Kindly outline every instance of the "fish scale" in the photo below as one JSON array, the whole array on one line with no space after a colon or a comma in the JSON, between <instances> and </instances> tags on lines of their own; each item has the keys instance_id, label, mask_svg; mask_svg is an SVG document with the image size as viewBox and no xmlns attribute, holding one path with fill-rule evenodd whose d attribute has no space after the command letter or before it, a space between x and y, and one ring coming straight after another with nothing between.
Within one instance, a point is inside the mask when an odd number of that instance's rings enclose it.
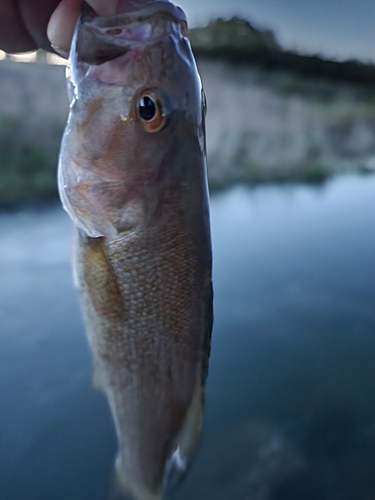
<instances>
[{"instance_id":1,"label":"fish scale","mask_svg":"<svg viewBox=\"0 0 375 500\"><path fill-rule=\"evenodd\" d=\"M169 478L185 474L197 446L202 426L203 387L207 372L212 324L211 252L206 171L204 128L205 103L201 83L186 34L186 19L182 11L168 2L149 2L145 9L134 11L127 10L109 18L99 18L86 7L77 27L71 50L69 76L72 101L68 122L62 143L59 167L59 189L63 205L77 227L74 243L73 264L85 326L94 361L94 383L106 395L115 424L119 447L116 462L117 488L137 500L157 500L163 498L163 490ZM146 119L142 115L142 105L148 104Z\"/></svg>"},{"instance_id":2,"label":"fish scale","mask_svg":"<svg viewBox=\"0 0 375 500\"><path fill-rule=\"evenodd\" d=\"M139 422L140 415L146 411L145 417L159 405L158 426L164 425L168 431L163 432L159 444L150 447L154 450L159 449L160 456L156 459L152 456L152 464L147 466L140 464L136 470L153 470L156 464L164 464L171 438L178 430L181 424L177 421L167 422L173 416L182 419L188 409L194 387L190 382L202 364L196 353L203 353L203 346L199 345L202 337L199 331L194 332L196 338L192 337L190 330L198 327L199 321L190 319L191 306L186 303L192 300L189 293L184 298L177 283L175 287L165 286L166 267L173 267L173 274L178 274L175 263L179 248L167 241L168 253L173 250L173 262L168 266L168 255L164 252L157 253L153 260L150 254L149 234L146 235L146 246L142 249L142 237L138 237L135 245L130 250L128 244L125 252L118 249L119 243L104 249L109 261L118 263L120 272L124 270L123 281L131 284L125 291L122 286L121 294L126 318L119 323L112 308L113 293L108 294L108 306L105 314L97 315L98 307L92 307L93 296L96 290L106 289L104 285L99 286L101 270L94 274L96 285L94 291L83 292L84 309L91 312L88 323L100 324L100 336L91 340L98 358L105 361L107 380L107 393L112 391L111 398L118 417L118 434L126 436L124 449L130 450L130 462L137 463L136 454L128 445L129 435ZM191 274L191 268L182 256L181 263L182 281L187 273ZM159 470L149 483L160 483L165 468L159 466ZM126 411L128 398L139 403L137 408L132 407L133 417ZM142 434L148 430L154 435L154 426L142 425ZM167 341L160 345L158 331L163 331ZM143 452L154 443L148 438L142 447ZM92 259L87 255L82 258L90 264L90 273L93 272ZM84 275L81 291L90 280ZM110 343L101 341L107 336L116 339ZM200 294L196 293L197 305L200 309ZM185 253L189 249L184 243L181 247ZM125 408L123 416L118 408ZM177 409L171 410L171 401ZM121 257L116 259L119 250ZM151 453L145 453L148 458Z\"/></svg>"}]
</instances>

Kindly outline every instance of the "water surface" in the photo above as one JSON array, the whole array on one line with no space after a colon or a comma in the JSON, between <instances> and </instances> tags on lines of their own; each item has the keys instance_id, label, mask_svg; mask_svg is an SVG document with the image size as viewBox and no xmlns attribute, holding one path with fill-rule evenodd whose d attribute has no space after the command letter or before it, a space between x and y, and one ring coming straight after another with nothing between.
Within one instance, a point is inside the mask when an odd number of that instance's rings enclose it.
<instances>
[{"instance_id":1,"label":"water surface","mask_svg":"<svg viewBox=\"0 0 375 500\"><path fill-rule=\"evenodd\" d=\"M217 500L232 498L240 500L367 500L375 497L375 397L375 178L346 176L319 187L294 186L238 187L214 196L211 201L214 255L215 321L209 379L207 384L205 426L200 451L184 484L173 495L178 500L198 499ZM69 220L58 207L45 211L0 215L0 496L1 500L105 500L116 450L115 436L106 400L91 386L91 363L71 277L69 260L71 228Z\"/></svg>"}]
</instances>

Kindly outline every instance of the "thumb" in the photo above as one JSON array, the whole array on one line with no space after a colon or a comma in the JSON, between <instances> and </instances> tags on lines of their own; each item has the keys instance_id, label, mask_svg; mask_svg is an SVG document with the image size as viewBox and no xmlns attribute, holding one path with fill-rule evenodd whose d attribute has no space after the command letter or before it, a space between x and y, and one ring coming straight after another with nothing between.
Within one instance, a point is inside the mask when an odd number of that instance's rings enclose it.
<instances>
[{"instance_id":1,"label":"thumb","mask_svg":"<svg viewBox=\"0 0 375 500\"><path fill-rule=\"evenodd\" d=\"M68 57L70 46L74 31L80 12L82 0L61 0L61 1L51 16L47 29L47 35L54 50L64 57ZM106 16L114 14L116 11L118 0L87 0L87 3L100 15Z\"/></svg>"}]
</instances>

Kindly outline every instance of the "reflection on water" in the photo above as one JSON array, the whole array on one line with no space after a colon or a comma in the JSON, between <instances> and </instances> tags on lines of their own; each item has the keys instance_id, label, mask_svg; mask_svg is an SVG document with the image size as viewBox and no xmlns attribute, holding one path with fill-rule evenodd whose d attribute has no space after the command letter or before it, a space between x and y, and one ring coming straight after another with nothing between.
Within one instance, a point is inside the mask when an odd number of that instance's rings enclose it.
<instances>
[{"instance_id":1,"label":"reflection on water","mask_svg":"<svg viewBox=\"0 0 375 500\"><path fill-rule=\"evenodd\" d=\"M201 499L298 500L367 499L375 497L375 476L372 471L375 457L375 365L373 361L375 346L375 177L345 177L319 188L295 186L247 188L241 186L212 197L215 297L215 328L206 397L205 429L199 454L183 486L174 493L177 500ZM2 500L104 500L117 447L106 400L91 388L91 365L70 273L69 257L70 223L58 208L47 212L0 216L0 322L0 496Z\"/></svg>"}]
</instances>

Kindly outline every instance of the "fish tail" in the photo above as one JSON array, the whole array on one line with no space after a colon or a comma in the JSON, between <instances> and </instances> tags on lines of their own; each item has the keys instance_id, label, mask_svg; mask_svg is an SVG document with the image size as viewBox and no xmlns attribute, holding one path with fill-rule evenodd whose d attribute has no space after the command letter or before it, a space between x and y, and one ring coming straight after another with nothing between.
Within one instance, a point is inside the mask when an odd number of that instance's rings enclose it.
<instances>
[{"instance_id":1,"label":"fish tail","mask_svg":"<svg viewBox=\"0 0 375 500\"><path fill-rule=\"evenodd\" d=\"M125 474L121 467L120 457L118 456L116 460L112 483L111 493L109 500L163 500L163 495L161 490L157 492L153 492L137 484Z\"/></svg>"},{"instance_id":2,"label":"fish tail","mask_svg":"<svg viewBox=\"0 0 375 500\"><path fill-rule=\"evenodd\" d=\"M179 433L176 438L174 450L169 459L166 466L164 481L165 486L170 489L177 485L184 477L187 472L192 459L196 451L199 441L201 433L203 420L203 389L199 380L183 424Z\"/></svg>"}]
</instances>

